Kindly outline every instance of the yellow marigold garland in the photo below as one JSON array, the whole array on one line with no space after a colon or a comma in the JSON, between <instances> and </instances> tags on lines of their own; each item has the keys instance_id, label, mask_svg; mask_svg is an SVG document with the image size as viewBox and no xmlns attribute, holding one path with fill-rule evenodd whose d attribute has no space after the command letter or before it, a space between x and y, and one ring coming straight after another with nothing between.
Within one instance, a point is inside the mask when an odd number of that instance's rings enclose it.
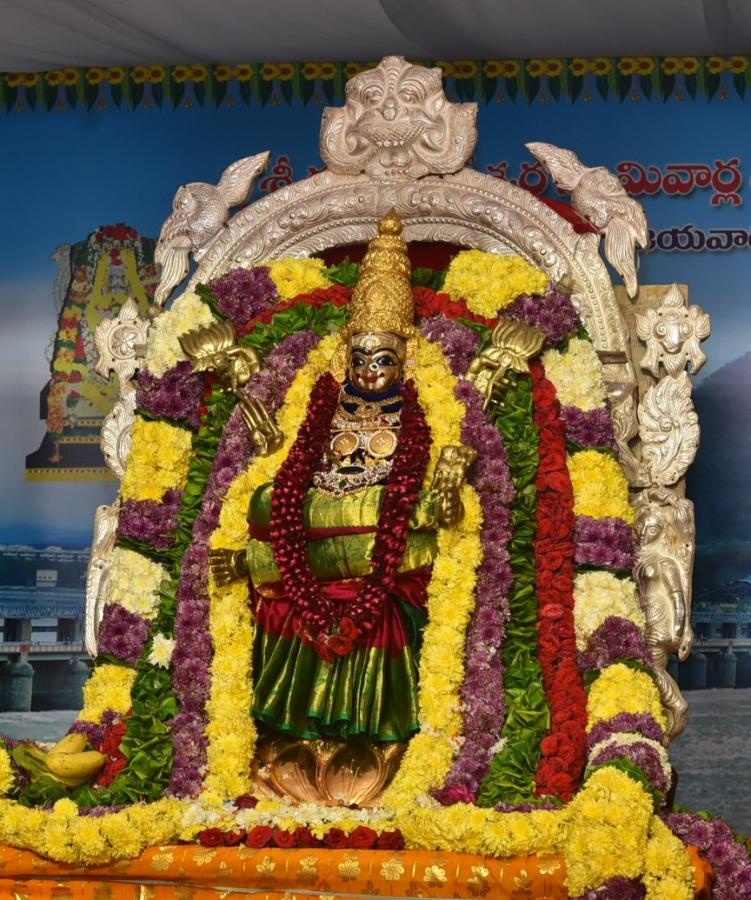
<instances>
[{"instance_id":1,"label":"yellow marigold garland","mask_svg":"<svg viewBox=\"0 0 751 900\"><path fill-rule=\"evenodd\" d=\"M315 289L328 287L331 282L324 272L325 264L323 260L318 258L307 258L303 259L287 257L269 261L265 263L269 268L270 277L276 286L282 301L292 299L302 294L309 293Z\"/></svg>"},{"instance_id":2,"label":"yellow marigold garland","mask_svg":"<svg viewBox=\"0 0 751 900\"><path fill-rule=\"evenodd\" d=\"M602 365L591 342L577 338L572 338L564 352L553 349L547 351L542 358L546 376L555 386L558 399L562 406L574 406L586 411L601 408L605 403L606 389L602 373Z\"/></svg>"},{"instance_id":3,"label":"yellow marigold garland","mask_svg":"<svg viewBox=\"0 0 751 900\"><path fill-rule=\"evenodd\" d=\"M578 896L590 888L599 886L612 877L621 876L634 879L643 873L648 831L653 811L653 799L640 784L625 773L615 768L605 767L594 772L566 809L565 814L568 820L568 832L564 846L567 869L567 886L571 896Z\"/></svg>"},{"instance_id":4,"label":"yellow marigold garland","mask_svg":"<svg viewBox=\"0 0 751 900\"><path fill-rule=\"evenodd\" d=\"M84 706L77 718L81 721L99 723L104 712L109 709L121 714L126 713L131 707L131 690L136 674L135 669L128 667L109 664L104 664L95 668L91 676L84 686L83 691Z\"/></svg>"},{"instance_id":5,"label":"yellow marigold garland","mask_svg":"<svg viewBox=\"0 0 751 900\"><path fill-rule=\"evenodd\" d=\"M574 511L577 516L585 515L596 518L605 517L621 518L633 526L634 520L634 511L629 503L628 484L624 474L617 460L611 456L588 448L568 457L568 467L574 494Z\"/></svg>"},{"instance_id":6,"label":"yellow marigold garland","mask_svg":"<svg viewBox=\"0 0 751 900\"><path fill-rule=\"evenodd\" d=\"M664 729L668 728L661 702L659 692L652 677L645 672L634 669L622 663L617 663L604 668L590 689L587 704L588 721L587 730L591 730L597 723L611 718L620 713L650 713Z\"/></svg>"},{"instance_id":7,"label":"yellow marigold garland","mask_svg":"<svg viewBox=\"0 0 751 900\"><path fill-rule=\"evenodd\" d=\"M574 583L574 615L577 646L579 650L584 650L590 635L610 616L616 616L633 621L642 631L645 626L645 618L638 599L635 583L630 579L621 579L609 572L600 570L577 573Z\"/></svg>"},{"instance_id":8,"label":"yellow marigold garland","mask_svg":"<svg viewBox=\"0 0 751 900\"><path fill-rule=\"evenodd\" d=\"M168 370L186 357L180 346L178 338L189 331L211 324L215 319L209 307L195 293L187 292L179 297L168 310L157 317L150 328L147 341L146 366L153 375L160 377Z\"/></svg>"},{"instance_id":9,"label":"yellow marigold garland","mask_svg":"<svg viewBox=\"0 0 751 900\"><path fill-rule=\"evenodd\" d=\"M113 861L137 856L148 847L169 843L179 834L182 815L182 804L176 800L166 798L145 806L134 805L118 812L99 817L78 816L78 807L71 799L58 800L52 811L27 808L13 801L0 800L0 843L23 849L28 849L59 862L80 865L102 865Z\"/></svg>"},{"instance_id":10,"label":"yellow marigold garland","mask_svg":"<svg viewBox=\"0 0 751 900\"><path fill-rule=\"evenodd\" d=\"M132 448L121 486L121 496L123 500L153 500L160 501L167 490L183 488L186 482L192 446L192 434L187 430L162 421L148 421L138 417L134 423Z\"/></svg>"},{"instance_id":11,"label":"yellow marigold garland","mask_svg":"<svg viewBox=\"0 0 751 900\"><path fill-rule=\"evenodd\" d=\"M454 299L465 299L470 310L482 316L493 318L520 294L541 294L545 292L549 280L546 274L519 256L504 256L477 250L467 250L456 255L449 266L442 289Z\"/></svg>"},{"instance_id":12,"label":"yellow marigold garland","mask_svg":"<svg viewBox=\"0 0 751 900\"><path fill-rule=\"evenodd\" d=\"M107 592L107 603L112 604L119 604L131 612L147 618L152 617L158 607L160 585L167 576L167 572L161 564L154 562L141 554L124 548L115 548L112 555L112 560Z\"/></svg>"},{"instance_id":13,"label":"yellow marigold garland","mask_svg":"<svg viewBox=\"0 0 751 900\"><path fill-rule=\"evenodd\" d=\"M7 794L11 789L15 783L15 778L9 753L2 747L0 747L0 796Z\"/></svg>"},{"instance_id":14,"label":"yellow marigold garland","mask_svg":"<svg viewBox=\"0 0 751 900\"><path fill-rule=\"evenodd\" d=\"M695 896L693 868L687 848L659 817L653 815L646 849L643 881L647 890L647 900L691 900Z\"/></svg>"}]
</instances>

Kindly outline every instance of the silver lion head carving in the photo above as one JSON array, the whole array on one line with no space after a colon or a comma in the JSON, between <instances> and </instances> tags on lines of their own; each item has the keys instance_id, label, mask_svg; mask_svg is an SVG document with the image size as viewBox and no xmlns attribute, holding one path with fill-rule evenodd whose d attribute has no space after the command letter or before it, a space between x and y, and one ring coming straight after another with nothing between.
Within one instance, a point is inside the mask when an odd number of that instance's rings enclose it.
<instances>
[{"instance_id":1,"label":"silver lion head carving","mask_svg":"<svg viewBox=\"0 0 751 900\"><path fill-rule=\"evenodd\" d=\"M401 56L385 57L378 67L359 74L346 83L346 106L339 108L328 108L324 111L320 144L322 157L330 171L341 174L358 174L364 172L375 178L398 177L418 178L428 174L444 174L459 171L472 154L477 138L475 125L477 104L456 104L449 101L443 90L441 69L429 69L409 63Z\"/></svg>"}]
</instances>

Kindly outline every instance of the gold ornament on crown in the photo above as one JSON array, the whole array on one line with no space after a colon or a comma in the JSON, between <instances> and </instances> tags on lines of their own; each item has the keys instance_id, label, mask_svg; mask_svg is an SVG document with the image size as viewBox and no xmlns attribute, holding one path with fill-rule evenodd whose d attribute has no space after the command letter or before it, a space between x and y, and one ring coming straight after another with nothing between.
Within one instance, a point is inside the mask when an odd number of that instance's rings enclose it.
<instances>
[{"instance_id":1,"label":"gold ornament on crown","mask_svg":"<svg viewBox=\"0 0 751 900\"><path fill-rule=\"evenodd\" d=\"M379 338L379 346L387 346L397 351L404 362L410 355L416 332L414 324L414 305L411 282L411 269L406 242L401 235L402 223L393 207L378 223L378 234L369 244L363 260L360 276L354 289L350 303L350 321L341 331L342 342L332 361L332 372L340 382L345 378L348 353L351 347L365 346L370 339Z\"/></svg>"}]
</instances>

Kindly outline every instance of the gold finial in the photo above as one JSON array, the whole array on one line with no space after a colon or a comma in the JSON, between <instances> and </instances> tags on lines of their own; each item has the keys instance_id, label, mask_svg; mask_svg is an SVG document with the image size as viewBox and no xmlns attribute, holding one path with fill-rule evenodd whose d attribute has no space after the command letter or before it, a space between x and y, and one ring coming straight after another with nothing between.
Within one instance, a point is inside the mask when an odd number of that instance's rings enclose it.
<instances>
[{"instance_id":1,"label":"gold finial","mask_svg":"<svg viewBox=\"0 0 751 900\"><path fill-rule=\"evenodd\" d=\"M350 321L346 336L366 332L388 332L406 338L414 334L414 307L411 284L411 267L407 251L407 244L401 236L402 224L393 207L378 224L378 234L370 243L363 261L360 277L352 295Z\"/></svg>"}]
</instances>

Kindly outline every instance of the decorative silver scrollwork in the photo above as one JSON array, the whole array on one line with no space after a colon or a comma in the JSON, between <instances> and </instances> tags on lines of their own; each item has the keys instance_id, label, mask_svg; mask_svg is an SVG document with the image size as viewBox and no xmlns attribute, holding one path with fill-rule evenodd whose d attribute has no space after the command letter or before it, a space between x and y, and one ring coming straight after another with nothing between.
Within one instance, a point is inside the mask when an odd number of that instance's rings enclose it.
<instances>
[{"instance_id":1,"label":"decorative silver scrollwork","mask_svg":"<svg viewBox=\"0 0 751 900\"><path fill-rule=\"evenodd\" d=\"M709 336L711 329L709 316L697 305L688 306L685 298L677 285L673 283L657 309L648 309L642 314L636 315L638 337L646 343L646 350L640 365L644 370L659 378L661 365L668 374L674 376L689 366L691 374L695 375L708 359L699 344Z\"/></svg>"},{"instance_id":2,"label":"decorative silver scrollwork","mask_svg":"<svg viewBox=\"0 0 751 900\"><path fill-rule=\"evenodd\" d=\"M180 187L176 193L173 202L173 212L163 224L155 252L155 261L160 268L160 280L155 293L154 304L157 312L162 308L176 287L188 274L190 267L189 257L192 252L197 259L201 252L227 221L230 209L243 203L249 195L257 178L266 168L270 153L267 151L239 160L226 169L217 185L205 183L191 183Z\"/></svg>"},{"instance_id":3,"label":"decorative silver scrollwork","mask_svg":"<svg viewBox=\"0 0 751 900\"><path fill-rule=\"evenodd\" d=\"M107 588L112 552L115 546L119 505L117 501L113 506L103 505L98 507L95 514L93 538L86 583L85 644L87 652L94 658L97 654L98 632L106 602Z\"/></svg>"},{"instance_id":4,"label":"decorative silver scrollwork","mask_svg":"<svg viewBox=\"0 0 751 900\"><path fill-rule=\"evenodd\" d=\"M449 101L443 89L441 69L430 69L409 63L401 56L388 56L375 68L362 72L347 82L345 107L324 109L320 146L321 155L330 171L339 174L358 174L364 172L374 178L419 178L429 174L445 174L459 171L471 156L477 140L476 126L477 103L456 104Z\"/></svg>"},{"instance_id":5,"label":"decorative silver scrollwork","mask_svg":"<svg viewBox=\"0 0 751 900\"><path fill-rule=\"evenodd\" d=\"M700 431L697 416L691 398L691 384L686 371L674 376L668 375L648 389L638 409L639 434L642 444L642 457L649 483L664 486L673 485L682 478L693 461L698 448Z\"/></svg>"},{"instance_id":6,"label":"decorative silver scrollwork","mask_svg":"<svg viewBox=\"0 0 751 900\"><path fill-rule=\"evenodd\" d=\"M129 390L122 395L104 419L101 431L101 445L104 458L108 466L118 479L123 478L127 461L132 444L132 432L135 421L136 389L128 382Z\"/></svg>"},{"instance_id":7,"label":"decorative silver scrollwork","mask_svg":"<svg viewBox=\"0 0 751 900\"><path fill-rule=\"evenodd\" d=\"M604 236L604 250L607 259L623 277L628 294L633 298L638 293L638 265L637 248L647 249L649 241L646 215L642 206L628 195L620 180L604 167L591 168L583 165L574 152L545 143L534 142L526 144L527 148L550 173L559 189L571 193L571 202L574 209Z\"/></svg>"}]
</instances>

